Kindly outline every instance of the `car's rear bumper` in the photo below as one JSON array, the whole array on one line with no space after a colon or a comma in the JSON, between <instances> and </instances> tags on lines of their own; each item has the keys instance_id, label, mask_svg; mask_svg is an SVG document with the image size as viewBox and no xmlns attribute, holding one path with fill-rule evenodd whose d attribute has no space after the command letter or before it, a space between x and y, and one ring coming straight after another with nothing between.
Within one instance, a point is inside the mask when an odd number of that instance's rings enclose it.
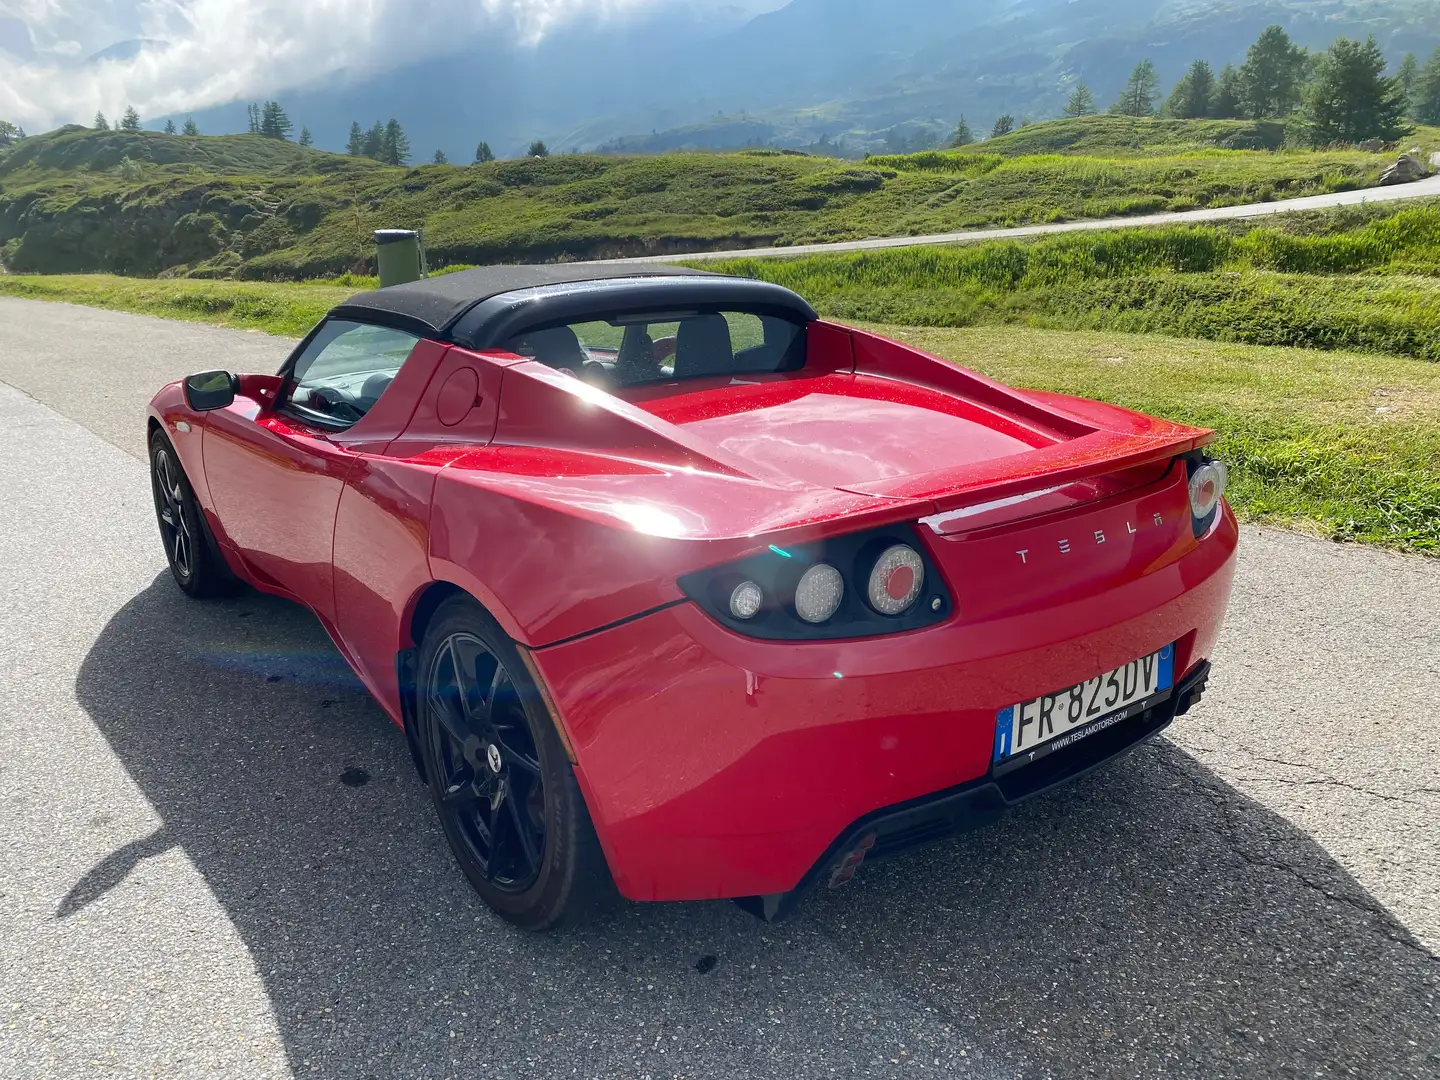
<instances>
[{"instance_id":1,"label":"car's rear bumper","mask_svg":"<svg viewBox=\"0 0 1440 1080\"><path fill-rule=\"evenodd\" d=\"M577 760L577 774L620 892L636 901L758 896L763 910L812 881L873 827L880 850L908 847L910 830L922 840L987 820L1011 803L1093 767L1166 726L1181 696L995 781L990 774L996 713L1013 704L1090 678L1174 643L1177 689L1203 671L1223 618L1231 587L1238 530L1228 509L1212 535L1173 558L1156 560L1109 584L1098 606L1093 596L967 622L963 616L927 630L859 641L801 643L753 641L722 628L692 604L681 604L533 654Z\"/></svg>"}]
</instances>

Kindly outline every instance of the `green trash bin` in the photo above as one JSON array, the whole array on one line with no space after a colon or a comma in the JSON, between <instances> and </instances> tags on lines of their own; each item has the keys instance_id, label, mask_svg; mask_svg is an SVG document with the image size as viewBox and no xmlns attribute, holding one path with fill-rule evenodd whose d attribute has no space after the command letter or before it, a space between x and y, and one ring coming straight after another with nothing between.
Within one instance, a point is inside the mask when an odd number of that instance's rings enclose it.
<instances>
[{"instance_id":1,"label":"green trash bin","mask_svg":"<svg viewBox=\"0 0 1440 1080\"><path fill-rule=\"evenodd\" d=\"M395 229L383 229L374 232L374 239L377 246L377 265L381 288L417 280L423 276L422 252L419 233L415 230Z\"/></svg>"}]
</instances>

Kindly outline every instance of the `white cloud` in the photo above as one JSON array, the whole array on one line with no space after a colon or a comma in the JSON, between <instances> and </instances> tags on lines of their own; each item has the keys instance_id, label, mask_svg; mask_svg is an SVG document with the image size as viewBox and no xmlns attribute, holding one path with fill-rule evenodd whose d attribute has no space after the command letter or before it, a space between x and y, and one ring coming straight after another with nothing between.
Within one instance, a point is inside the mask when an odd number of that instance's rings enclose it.
<instances>
[{"instance_id":1,"label":"white cloud","mask_svg":"<svg viewBox=\"0 0 1440 1080\"><path fill-rule=\"evenodd\" d=\"M533 43L561 22L582 13L605 16L645 6L684 0L197 0L0 0L0 15L24 20L34 40L37 58L24 62L0 51L0 116L38 132L66 122L87 122L97 108L116 115L128 104L145 116L184 112L317 82L342 69L361 73L451 50L476 33L502 34ZM167 42L167 47L146 49L131 58L81 65L63 62L64 55L91 54L115 42L138 38Z\"/></svg>"}]
</instances>

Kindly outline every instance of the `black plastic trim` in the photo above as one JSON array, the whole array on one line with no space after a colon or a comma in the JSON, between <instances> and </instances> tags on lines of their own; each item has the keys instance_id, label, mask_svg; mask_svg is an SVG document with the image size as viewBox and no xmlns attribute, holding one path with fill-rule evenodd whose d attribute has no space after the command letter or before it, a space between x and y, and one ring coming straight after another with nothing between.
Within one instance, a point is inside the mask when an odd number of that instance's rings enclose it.
<instances>
[{"instance_id":1,"label":"black plastic trim","mask_svg":"<svg viewBox=\"0 0 1440 1080\"><path fill-rule=\"evenodd\" d=\"M673 310L741 310L759 315L771 315L806 324L819 319L813 308L796 294L780 286L752 280L723 277L624 278L618 274L616 279L544 286L509 292L482 301L462 314L449 329L447 337L452 342L471 349L498 349L518 334L544 326L622 315Z\"/></svg>"},{"instance_id":2,"label":"black plastic trim","mask_svg":"<svg viewBox=\"0 0 1440 1080\"><path fill-rule=\"evenodd\" d=\"M856 821L837 838L792 892L736 899L737 905L767 921L781 920L793 912L810 891L822 883L846 880L860 862L889 857L992 824L1019 803L1073 781L1113 761L1157 735L1197 703L1210 675L1210 663L1204 660L1178 683L1173 693L1137 717L997 778L993 773L976 781L871 813Z\"/></svg>"}]
</instances>

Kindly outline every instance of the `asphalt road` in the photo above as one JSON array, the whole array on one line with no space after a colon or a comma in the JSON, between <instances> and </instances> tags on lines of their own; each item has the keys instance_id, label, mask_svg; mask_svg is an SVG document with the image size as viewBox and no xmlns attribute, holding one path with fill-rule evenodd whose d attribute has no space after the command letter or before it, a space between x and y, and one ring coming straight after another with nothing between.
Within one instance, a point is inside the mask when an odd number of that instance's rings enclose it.
<instances>
[{"instance_id":1,"label":"asphalt road","mask_svg":"<svg viewBox=\"0 0 1440 1080\"><path fill-rule=\"evenodd\" d=\"M1247 527L1235 601L1207 700L1167 738L978 834L864 871L849 887L814 897L791 922L766 928L727 903L625 907L606 921L553 937L526 937L488 915L454 869L398 733L357 686L311 616L255 593L215 604L186 601L164 572L143 465L141 404L164 379L209 365L275 367L286 341L61 305L0 299L0 643L0 1077L701 1077L1303 1077L1428 1078L1440 1075L1440 724L1440 564Z\"/></svg>"},{"instance_id":2,"label":"asphalt road","mask_svg":"<svg viewBox=\"0 0 1440 1080\"><path fill-rule=\"evenodd\" d=\"M1279 201L1132 216L996 229L987 229L778 247L717 251L596 261L623 264L757 257L796 256L826 253L873 251L881 249L965 243L1053 235L1062 233L1160 225L1174 225L1267 217L1279 214L1367 203L1390 202L1440 196L1440 174L1411 184L1346 191ZM1436 154L1431 166L1440 168L1440 154Z\"/></svg>"}]
</instances>

